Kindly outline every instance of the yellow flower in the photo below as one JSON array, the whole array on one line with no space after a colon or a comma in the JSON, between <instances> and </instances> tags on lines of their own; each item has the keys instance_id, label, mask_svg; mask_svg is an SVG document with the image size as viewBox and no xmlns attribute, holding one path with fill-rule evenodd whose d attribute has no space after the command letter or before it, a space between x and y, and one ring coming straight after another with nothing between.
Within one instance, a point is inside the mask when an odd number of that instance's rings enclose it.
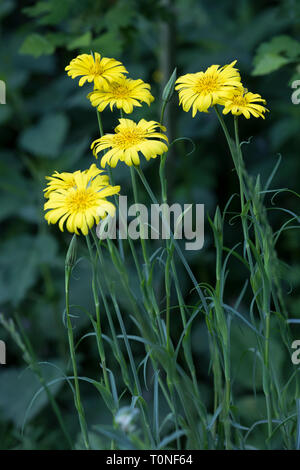
<instances>
[{"instance_id":1,"label":"yellow flower","mask_svg":"<svg viewBox=\"0 0 300 470\"><path fill-rule=\"evenodd\" d=\"M209 107L219 103L221 99L224 99L228 94L230 92L237 87L242 87L239 71L234 66L237 62L236 60L229 64L222 67L218 65L212 65L204 72L192 73L179 77L176 82L178 85L174 88L179 91L179 104L183 106L183 110L188 112L192 106L192 116L194 117L198 111L203 112L207 112Z\"/></svg>"},{"instance_id":2,"label":"yellow flower","mask_svg":"<svg viewBox=\"0 0 300 470\"><path fill-rule=\"evenodd\" d=\"M122 63L112 58L100 57L102 56L98 53L93 54L82 54L71 60L70 64L65 69L70 77L73 79L81 75L79 82L79 86L82 86L86 81L93 82L97 88L101 88L104 83L112 81L119 77L124 73L128 73Z\"/></svg>"},{"instance_id":3,"label":"yellow flower","mask_svg":"<svg viewBox=\"0 0 300 470\"><path fill-rule=\"evenodd\" d=\"M115 129L115 134L107 134L93 142L91 146L94 154L97 158L98 153L105 149L109 149L101 159L101 165L103 168L107 164L114 168L119 161L123 161L129 166L140 164L139 151L148 160L164 153L168 150L168 146L162 140L168 141L167 136L157 130L160 128L163 129L160 124L154 121L147 121L142 119L137 123L129 119L119 119L119 124Z\"/></svg>"},{"instance_id":4,"label":"yellow flower","mask_svg":"<svg viewBox=\"0 0 300 470\"><path fill-rule=\"evenodd\" d=\"M79 171L72 173L66 172L60 173L55 171L53 175L49 177L48 175L46 178L48 181L47 186L44 190L44 194L45 198L49 197L52 191L59 189L67 189L71 188L75 186L75 175L81 172ZM96 175L100 175L104 171L97 168L96 164L92 164L89 169L84 171L83 173L87 174L90 179ZM108 175L101 175L103 185L109 185L109 179Z\"/></svg>"},{"instance_id":5,"label":"yellow flower","mask_svg":"<svg viewBox=\"0 0 300 470\"><path fill-rule=\"evenodd\" d=\"M264 112L269 111L266 107L256 103L261 103L266 104L266 101L259 94L255 94L247 91L247 89L239 89L231 92L224 100L222 104L224 105L223 114L226 114L230 112L234 115L239 115L243 114L248 120L252 114L255 118L261 117L265 120Z\"/></svg>"},{"instance_id":6,"label":"yellow flower","mask_svg":"<svg viewBox=\"0 0 300 470\"><path fill-rule=\"evenodd\" d=\"M73 175L74 179L74 186L67 188L59 188L51 192L47 201L44 206L46 212L45 217L49 224L59 223L60 230L62 231L66 222L66 227L69 232L79 234L79 229L86 236L88 231L95 223L99 224L100 218L104 218L108 214L114 217L115 211L115 206L110 202L106 200L107 197L119 192L120 186L111 186L105 181L103 181L103 176L97 174L91 177L87 172L76 171Z\"/></svg>"},{"instance_id":7,"label":"yellow flower","mask_svg":"<svg viewBox=\"0 0 300 470\"><path fill-rule=\"evenodd\" d=\"M101 112L109 105L112 112L114 106L125 111L125 113L132 113L134 106L142 106L140 102L146 102L149 106L154 99L150 92L150 84L144 83L142 79L135 80L124 77L124 75L109 83L104 83L100 90L95 90L88 95L92 105L96 107Z\"/></svg>"}]
</instances>

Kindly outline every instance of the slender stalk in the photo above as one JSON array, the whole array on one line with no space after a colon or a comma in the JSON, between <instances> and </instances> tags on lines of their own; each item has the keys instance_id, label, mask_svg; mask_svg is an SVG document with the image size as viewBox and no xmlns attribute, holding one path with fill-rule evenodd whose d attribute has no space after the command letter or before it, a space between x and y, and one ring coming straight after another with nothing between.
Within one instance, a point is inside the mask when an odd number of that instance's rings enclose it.
<instances>
[{"instance_id":1,"label":"slender stalk","mask_svg":"<svg viewBox=\"0 0 300 470\"><path fill-rule=\"evenodd\" d=\"M215 335L211 333L210 338L210 347L212 359L212 364L214 383L213 381L214 387L214 413L216 413L218 408L220 405L222 400L223 386L223 380L220 362L220 358L218 352L217 344ZM212 433L214 438L218 437L217 436L217 425L218 419L216 419L213 428Z\"/></svg>"},{"instance_id":2,"label":"slender stalk","mask_svg":"<svg viewBox=\"0 0 300 470\"><path fill-rule=\"evenodd\" d=\"M150 262L145 241L144 235L145 235L144 231L144 227L142 223L140 226L140 239L142 250L144 260L146 269L147 280L148 280L149 274ZM130 170L131 180L133 191L135 204L138 204L138 194L136 181L134 168L131 165Z\"/></svg>"},{"instance_id":3,"label":"slender stalk","mask_svg":"<svg viewBox=\"0 0 300 470\"><path fill-rule=\"evenodd\" d=\"M167 342L167 350L171 356L172 350L170 331L170 325L171 289L171 282L170 273L171 271L174 280L176 293L178 300L183 327L184 329L186 326L186 318L183 298L177 273L174 258L174 253L175 245L172 240L166 239L167 258L165 268L165 280L166 302L166 320ZM183 341L185 358L192 378L193 387L197 398L200 403L200 409L198 408L202 423L204 423L205 419L201 410L202 402L199 391L195 368L190 350L191 350L191 342L190 329L188 329ZM168 153L166 153L161 156L160 161L159 173L161 188L161 198L163 205L167 204L167 179L165 173L165 169ZM164 101L162 106L160 118L160 124L163 125L164 115L166 109L167 101ZM172 401L174 401L173 391L170 389Z\"/></svg>"},{"instance_id":4,"label":"slender stalk","mask_svg":"<svg viewBox=\"0 0 300 470\"><path fill-rule=\"evenodd\" d=\"M263 292L263 311L265 319L265 342L264 346L265 390L266 405L267 409L268 431L268 437L270 437L272 433L272 412L270 392L269 362L270 325L270 307L269 302L270 296L268 293L269 289L264 281ZM250 251L249 243L247 242L249 238L248 225L245 213L244 197L246 193L243 178L244 167L243 158L240 145L238 127L238 116L234 116L234 121L236 149L238 160L238 173L240 184L240 194L242 213L242 222L248 257L251 272L254 276L254 271Z\"/></svg>"},{"instance_id":5,"label":"slender stalk","mask_svg":"<svg viewBox=\"0 0 300 470\"><path fill-rule=\"evenodd\" d=\"M247 213L250 209L253 214L253 209L244 182L244 175L245 171L238 130L238 117L234 116L235 148L234 146L226 125L222 116L217 106L215 106L215 110L226 138L238 176L240 188L241 216L241 219L245 245L250 270L252 278L255 274L255 269L249 244L250 239L247 218ZM270 321L270 294L268 286L266 285L264 280L263 290L263 312L265 320L265 333L263 358L264 390L266 402L268 427L268 437L270 438L272 431L272 412L270 391L269 360ZM259 298L256 295L256 302L260 311ZM245 202L249 203L249 207L247 209Z\"/></svg>"},{"instance_id":6,"label":"slender stalk","mask_svg":"<svg viewBox=\"0 0 300 470\"><path fill-rule=\"evenodd\" d=\"M186 403L187 392L183 386L182 387L177 376L176 365L173 359L165 357L158 353L158 357L163 361L164 367L168 375L168 386L171 397L172 408L176 410L173 391L178 393L181 402L184 408L189 422L193 431L193 440L195 443L196 439L200 444L201 439L197 429L197 418L191 410L193 407L191 403ZM130 294L131 291L125 271L126 270L123 261L120 266L119 254L116 252L116 248L108 238L108 247L114 263L121 276L120 279L126 289L129 292L136 318L138 319L139 324L145 328L145 338L150 339L150 341L155 341L153 334L157 335L157 331L154 329L151 331L142 319L141 315L137 310L136 300ZM182 254L185 265L191 276L192 273ZM199 293L200 287L199 289L195 276L194 279L194 283L197 290ZM147 347L149 350L151 361L152 359L153 351ZM175 413L176 425L176 429L178 429L178 419ZM119 318L118 311L117 304L116 307L116 312ZM100 132L103 132L103 128L99 126ZM170 318L167 324L170 325ZM157 308L153 304L152 308ZM203 300L205 303L205 299L203 295ZM146 285L146 293L148 288ZM144 300L146 300L148 296L146 296ZM145 251L142 255L145 256ZM130 358L129 356L130 362L132 362ZM172 261L172 256L170 258ZM154 325L152 324L152 329Z\"/></svg>"},{"instance_id":7,"label":"slender stalk","mask_svg":"<svg viewBox=\"0 0 300 470\"><path fill-rule=\"evenodd\" d=\"M231 138L224 120L222 115L217 105L213 107L214 108L222 128L227 142L229 147L234 164L237 172L238 172L238 165L236 159L235 152L235 148L234 143Z\"/></svg>"},{"instance_id":8,"label":"slender stalk","mask_svg":"<svg viewBox=\"0 0 300 470\"><path fill-rule=\"evenodd\" d=\"M165 266L165 279L166 301L166 321L167 343L167 350L170 351L171 344L170 339L170 301L171 291L170 268L171 268L174 275L175 265L173 262L173 254L174 248L170 248L170 244L168 239L166 239L167 260ZM165 175L165 167L167 156L167 152L161 156L160 161L159 173L161 186L161 197L164 208L167 201L167 181ZM163 100L160 119L160 123L163 124L164 115L166 108L167 102Z\"/></svg>"},{"instance_id":9,"label":"slender stalk","mask_svg":"<svg viewBox=\"0 0 300 470\"><path fill-rule=\"evenodd\" d=\"M216 319L216 329L221 340L221 345L224 364L225 390L222 413L224 425L225 437L225 446L227 450L231 450L231 429L230 416L231 394L231 383L230 360L230 331L223 306L222 265L223 241L223 233L222 220L218 209L217 209L214 221L214 234L216 253L216 285L214 299L214 303ZM216 363L214 371L217 371L218 366ZM217 349L213 357L215 360L217 353Z\"/></svg>"},{"instance_id":10,"label":"slender stalk","mask_svg":"<svg viewBox=\"0 0 300 470\"><path fill-rule=\"evenodd\" d=\"M139 280L139 284L141 288L145 303L149 312L151 312L154 306L156 314L156 318L159 314L159 310L154 296L153 294L149 300L149 298L145 284L143 275L141 270L140 265L134 245L130 237L129 236L128 240L130 248L132 254ZM97 109L97 116L99 128L100 135L103 136L104 134L102 121L101 117L101 113ZM114 181L112 172L110 167L108 165L108 172L111 184L114 185ZM114 200L117 207L119 206L117 197L115 194ZM122 218L124 215L120 212L121 221L124 222ZM123 113L121 109L120 112L121 118L123 117ZM144 248L144 256L146 256L145 247ZM146 263L147 267L150 263Z\"/></svg>"},{"instance_id":11,"label":"slender stalk","mask_svg":"<svg viewBox=\"0 0 300 470\"><path fill-rule=\"evenodd\" d=\"M165 280L166 302L166 321L167 343L167 350L170 351L171 344L170 337L170 307L171 287L170 270L172 269L174 275L174 263L172 263L174 248L170 246L170 242L168 238L166 240L167 259L165 266ZM159 173L161 186L161 196L163 205L163 209L165 209L165 204L167 204L167 183L165 175L165 165L167 156L167 152L161 156L160 163ZM163 117L163 108L162 111L162 115L161 120ZM162 215L165 217L165 214Z\"/></svg>"},{"instance_id":12,"label":"slender stalk","mask_svg":"<svg viewBox=\"0 0 300 470\"><path fill-rule=\"evenodd\" d=\"M197 280L185 258L177 242L174 238L173 232L170 232L171 238L180 259L185 268L202 303L206 314L210 312L205 298ZM136 170L150 198L154 204L158 204L158 202L145 177L140 167L136 167ZM163 217L163 223L166 223Z\"/></svg>"},{"instance_id":13,"label":"slender stalk","mask_svg":"<svg viewBox=\"0 0 300 470\"><path fill-rule=\"evenodd\" d=\"M115 355L117 360L121 367L124 381L126 385L130 388L128 373L127 365L119 345L119 340L118 340L114 324L112 317L112 314L100 281L97 279L98 286L103 302L105 310L108 320L113 339L113 343L116 349ZM97 255L98 259L99 259L102 270L106 269L104 266L104 261L100 245L100 242L93 230L90 230L96 247Z\"/></svg>"},{"instance_id":14,"label":"slender stalk","mask_svg":"<svg viewBox=\"0 0 300 470\"><path fill-rule=\"evenodd\" d=\"M105 385L107 390L110 391L110 386L106 364L106 360L104 347L102 337L102 332L100 314L100 305L99 298L97 290L97 275L96 262L92 247L90 240L89 235L86 235L86 240L91 261L92 267L92 289L95 308L96 318L96 336L98 349L100 357Z\"/></svg>"},{"instance_id":15,"label":"slender stalk","mask_svg":"<svg viewBox=\"0 0 300 470\"><path fill-rule=\"evenodd\" d=\"M168 104L167 101L163 101L163 102L161 110L160 119L160 124L163 125L164 116L167 104Z\"/></svg>"},{"instance_id":16,"label":"slender stalk","mask_svg":"<svg viewBox=\"0 0 300 470\"><path fill-rule=\"evenodd\" d=\"M75 355L74 341L73 330L71 322L70 314L69 299L69 291L70 279L72 268L69 266L65 266L65 292L66 312L67 324L69 347L70 353L73 370L75 389L75 397L74 395L75 406L77 410L82 435L84 443L86 449L90 449L89 439L88 434L87 427L84 410L81 400L77 367Z\"/></svg>"},{"instance_id":17,"label":"slender stalk","mask_svg":"<svg viewBox=\"0 0 300 470\"><path fill-rule=\"evenodd\" d=\"M231 138L224 120L223 117L218 108L218 106L214 106L215 110L227 141L236 171L238 176L240 188L241 214L242 227L244 236L244 241L251 272L253 272L253 262L251 252L248 241L249 239L249 234L247 222L247 215L245 209L244 197L246 197L246 193L244 184L243 179L243 168L244 168L240 145L238 136L237 117L235 117L235 145Z\"/></svg>"},{"instance_id":18,"label":"slender stalk","mask_svg":"<svg viewBox=\"0 0 300 470\"><path fill-rule=\"evenodd\" d=\"M103 126L102 121L101 114L98 110L97 108L97 115L99 130L100 132L100 136L103 136L104 134Z\"/></svg>"},{"instance_id":19,"label":"slender stalk","mask_svg":"<svg viewBox=\"0 0 300 470\"><path fill-rule=\"evenodd\" d=\"M266 310L265 328L265 338L264 361L264 365L266 372L267 377L265 382L266 390L265 394L266 400L267 411L268 429L268 437L270 438L272 434L272 409L271 405L270 386L270 381L269 372L270 368L269 363L269 359L270 337L270 315L269 310Z\"/></svg>"},{"instance_id":20,"label":"slender stalk","mask_svg":"<svg viewBox=\"0 0 300 470\"><path fill-rule=\"evenodd\" d=\"M153 284L149 279L151 267L151 263L148 254L146 241L144 237L144 225L140 223L140 240L145 267L146 275L146 283L145 287L146 297L149 299L148 308L153 309L155 314L155 319L159 329L162 342L164 339L164 332L161 324L159 307L157 303L156 296L154 291ZM131 165L130 172L135 204L138 204L138 194L136 181L135 170Z\"/></svg>"},{"instance_id":21,"label":"slender stalk","mask_svg":"<svg viewBox=\"0 0 300 470\"><path fill-rule=\"evenodd\" d=\"M133 396L139 395L142 399L142 390L139 379L137 370L135 364L132 351L127 336L125 327L119 307L115 296L113 293L113 286L108 285L111 299L120 325L123 337L128 355L134 381L134 390L131 390ZM139 400L139 404L140 408L143 418L143 423L144 427L152 446L154 442L148 421L145 412L142 402ZM105 281L107 277L104 275ZM101 258L102 260L102 256L100 253Z\"/></svg>"},{"instance_id":22,"label":"slender stalk","mask_svg":"<svg viewBox=\"0 0 300 470\"><path fill-rule=\"evenodd\" d=\"M225 445L227 450L231 450L232 446L231 441L231 429L230 416L231 394L231 389L230 366L230 361L229 346L228 342L225 346L224 363L225 387L225 397L224 401L225 405L225 424L224 422L225 430Z\"/></svg>"}]
</instances>

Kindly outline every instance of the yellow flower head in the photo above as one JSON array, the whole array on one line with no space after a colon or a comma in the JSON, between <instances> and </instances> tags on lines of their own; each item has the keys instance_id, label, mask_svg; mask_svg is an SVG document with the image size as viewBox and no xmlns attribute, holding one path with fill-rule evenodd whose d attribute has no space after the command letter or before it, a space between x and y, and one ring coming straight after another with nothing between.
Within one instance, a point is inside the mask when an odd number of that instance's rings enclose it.
<instances>
[{"instance_id":1,"label":"yellow flower head","mask_svg":"<svg viewBox=\"0 0 300 470\"><path fill-rule=\"evenodd\" d=\"M137 123L129 119L119 119L119 124L115 129L115 134L107 134L93 142L91 147L96 158L98 153L106 149L109 149L101 159L101 165L103 168L107 164L114 168L119 161L123 161L129 166L140 164L139 151L148 160L164 153L168 150L168 145L161 140L168 142L167 136L157 130L159 129L166 130L160 124L154 121L147 121L142 119Z\"/></svg>"},{"instance_id":2,"label":"yellow flower head","mask_svg":"<svg viewBox=\"0 0 300 470\"><path fill-rule=\"evenodd\" d=\"M154 99L150 92L150 84L144 83L142 79L135 80L127 78L125 76L121 76L113 81L104 83L102 87L91 92L88 96L93 106L97 107L100 112L101 112L109 105L112 112L114 105L119 109L123 109L125 113L132 113L134 106L142 106L140 102L146 102L149 106Z\"/></svg>"},{"instance_id":3,"label":"yellow flower head","mask_svg":"<svg viewBox=\"0 0 300 470\"><path fill-rule=\"evenodd\" d=\"M54 224L58 222L60 230L62 231L66 222L66 227L69 232L79 234L79 229L85 236L94 224L99 224L100 218L104 218L108 214L114 217L115 211L115 206L105 198L119 192L120 186L110 186L107 181L103 180L103 176L95 174L93 177L87 172L76 171L73 175L74 183L73 187L60 187L50 192L49 197L44 206L46 212L45 217L49 224ZM58 177L54 173L53 178Z\"/></svg>"},{"instance_id":4,"label":"yellow flower head","mask_svg":"<svg viewBox=\"0 0 300 470\"><path fill-rule=\"evenodd\" d=\"M71 60L70 64L65 69L70 77L73 79L81 75L79 82L79 86L82 86L86 81L94 83L96 88L101 88L102 84L112 81L119 77L124 73L128 73L122 63L112 58L100 57L102 56L98 53L93 54L82 54Z\"/></svg>"},{"instance_id":5,"label":"yellow flower head","mask_svg":"<svg viewBox=\"0 0 300 470\"><path fill-rule=\"evenodd\" d=\"M218 65L212 65L204 72L192 73L179 77L176 82L178 85L174 88L179 91L179 104L183 106L183 110L188 112L192 106L192 116L194 117L198 111L203 112L207 112L209 107L219 103L221 99L224 99L228 94L230 92L236 88L242 87L240 75L238 71L234 66L237 61L233 61L232 63L221 67Z\"/></svg>"},{"instance_id":6,"label":"yellow flower head","mask_svg":"<svg viewBox=\"0 0 300 470\"><path fill-rule=\"evenodd\" d=\"M44 194L45 198L49 197L52 191L59 189L67 189L71 188L75 186L75 175L81 172L79 171L72 173L66 172L60 173L55 171L53 175L49 177L48 175L46 178L48 181L47 186L44 190ZM96 164L92 164L89 169L84 171L83 173L88 175L89 179L101 174L104 171L97 168ZM104 186L109 184L109 176L105 174L101 176L101 177Z\"/></svg>"},{"instance_id":7,"label":"yellow flower head","mask_svg":"<svg viewBox=\"0 0 300 470\"><path fill-rule=\"evenodd\" d=\"M232 91L224 100L222 104L224 105L223 114L226 114L230 112L234 115L239 115L243 114L248 120L252 114L256 118L260 117L265 118L264 113L270 110L258 103L266 104L266 102L260 95L249 92L245 89L242 88L237 90Z\"/></svg>"}]
</instances>

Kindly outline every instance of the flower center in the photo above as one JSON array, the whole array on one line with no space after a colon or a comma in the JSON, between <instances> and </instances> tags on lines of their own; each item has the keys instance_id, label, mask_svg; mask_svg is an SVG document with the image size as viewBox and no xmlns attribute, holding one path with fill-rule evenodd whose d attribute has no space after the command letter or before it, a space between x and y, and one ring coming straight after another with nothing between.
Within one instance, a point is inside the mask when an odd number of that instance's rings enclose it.
<instances>
[{"instance_id":1,"label":"flower center","mask_svg":"<svg viewBox=\"0 0 300 470\"><path fill-rule=\"evenodd\" d=\"M231 99L233 105L240 107L244 107L248 105L247 99L243 96L241 95L234 95Z\"/></svg>"},{"instance_id":2,"label":"flower center","mask_svg":"<svg viewBox=\"0 0 300 470\"><path fill-rule=\"evenodd\" d=\"M110 91L112 95L116 98L127 98L129 95L129 89L127 85L125 84L111 83L110 86Z\"/></svg>"},{"instance_id":3,"label":"flower center","mask_svg":"<svg viewBox=\"0 0 300 470\"><path fill-rule=\"evenodd\" d=\"M134 146L140 143L144 140L142 131L140 131L137 129L128 129L118 133L114 136L114 141L115 145L124 150Z\"/></svg>"},{"instance_id":4,"label":"flower center","mask_svg":"<svg viewBox=\"0 0 300 470\"><path fill-rule=\"evenodd\" d=\"M91 68L91 74L96 75L102 75L105 69L104 68L99 60L96 60L93 64Z\"/></svg>"},{"instance_id":5,"label":"flower center","mask_svg":"<svg viewBox=\"0 0 300 470\"><path fill-rule=\"evenodd\" d=\"M219 88L219 84L218 77L213 75L204 75L197 80L197 82L193 88L195 93L209 94L210 93L215 92Z\"/></svg>"},{"instance_id":6,"label":"flower center","mask_svg":"<svg viewBox=\"0 0 300 470\"><path fill-rule=\"evenodd\" d=\"M94 192L89 189L85 189L83 190L77 190L73 192L67 197L66 202L69 211L73 213L76 212L81 212L86 210L95 205L97 200L97 196Z\"/></svg>"}]
</instances>

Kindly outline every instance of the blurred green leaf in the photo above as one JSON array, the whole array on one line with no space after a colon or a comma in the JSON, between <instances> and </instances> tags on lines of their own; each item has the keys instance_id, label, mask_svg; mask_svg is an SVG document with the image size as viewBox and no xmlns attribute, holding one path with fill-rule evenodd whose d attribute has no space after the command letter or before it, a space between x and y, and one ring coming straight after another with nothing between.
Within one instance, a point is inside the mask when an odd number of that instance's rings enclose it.
<instances>
[{"instance_id":1,"label":"blurred green leaf","mask_svg":"<svg viewBox=\"0 0 300 470\"><path fill-rule=\"evenodd\" d=\"M116 28L125 27L131 24L132 20L136 15L136 6L134 1L130 0L126 0L126 2L122 1L118 2L111 8L110 8L105 16L105 23L109 29Z\"/></svg>"},{"instance_id":2,"label":"blurred green leaf","mask_svg":"<svg viewBox=\"0 0 300 470\"><path fill-rule=\"evenodd\" d=\"M55 49L53 45L46 37L36 33L34 33L27 36L20 49L20 54L27 54L32 55L37 58L44 54L52 54Z\"/></svg>"},{"instance_id":3,"label":"blurred green leaf","mask_svg":"<svg viewBox=\"0 0 300 470\"><path fill-rule=\"evenodd\" d=\"M118 56L122 53L122 42L118 34L114 30L109 32L105 33L100 36L92 41L91 45L92 51L100 51L102 55L105 55L109 57Z\"/></svg>"},{"instance_id":4,"label":"blurred green leaf","mask_svg":"<svg viewBox=\"0 0 300 470\"><path fill-rule=\"evenodd\" d=\"M39 20L40 24L51 24L55 25L67 17L71 6L74 2L74 0L48 0L46 1L38 1L34 6L24 8L23 12L27 14L28 16L36 18L40 17Z\"/></svg>"},{"instance_id":5,"label":"blurred green leaf","mask_svg":"<svg viewBox=\"0 0 300 470\"><path fill-rule=\"evenodd\" d=\"M54 238L49 235L41 235L34 237L27 235L20 235L20 236L12 238L2 244L0 252L0 292L1 304L10 301L15 306L19 304L26 294L29 289L34 285L38 278L39 272L39 266L43 263L47 263L51 265L56 256L57 250L57 246Z\"/></svg>"},{"instance_id":6,"label":"blurred green leaf","mask_svg":"<svg viewBox=\"0 0 300 470\"><path fill-rule=\"evenodd\" d=\"M253 69L252 75L256 76L259 75L264 75L272 72L291 62L290 59L288 59L277 54L273 53L268 53L256 58L254 70Z\"/></svg>"},{"instance_id":7,"label":"blurred green leaf","mask_svg":"<svg viewBox=\"0 0 300 470\"><path fill-rule=\"evenodd\" d=\"M59 32L54 32L56 33L47 33L45 37L55 48L63 46L68 43L69 38L68 34L63 33Z\"/></svg>"},{"instance_id":8,"label":"blurred green leaf","mask_svg":"<svg viewBox=\"0 0 300 470\"><path fill-rule=\"evenodd\" d=\"M38 1L32 6L23 8L22 12L26 14L30 17L34 18L40 16L40 15L48 12L51 10L51 6L50 2L42 1Z\"/></svg>"},{"instance_id":9,"label":"blurred green leaf","mask_svg":"<svg viewBox=\"0 0 300 470\"><path fill-rule=\"evenodd\" d=\"M257 51L256 55L253 62L255 66L252 75L264 75L270 73L295 60L300 54L300 42L297 41L286 35L282 35L274 38L271 41L261 44Z\"/></svg>"},{"instance_id":10,"label":"blurred green leaf","mask_svg":"<svg viewBox=\"0 0 300 470\"><path fill-rule=\"evenodd\" d=\"M286 54L287 57L292 58L296 57L300 55L300 42L286 35L281 35L273 38L270 42L264 43L260 46L258 52L263 53Z\"/></svg>"},{"instance_id":11,"label":"blurred green leaf","mask_svg":"<svg viewBox=\"0 0 300 470\"><path fill-rule=\"evenodd\" d=\"M25 416L26 410L35 393L41 388L40 384L30 370L25 371L24 368L19 368L11 367L6 370L1 370L0 407L3 415L8 419L13 421L16 426L21 427ZM47 397L45 393L41 393L36 400L29 413L27 421L35 417L47 403ZM44 368L44 376L47 382L58 373L49 368ZM51 387L51 392L55 395L63 384L59 382Z\"/></svg>"},{"instance_id":12,"label":"blurred green leaf","mask_svg":"<svg viewBox=\"0 0 300 470\"><path fill-rule=\"evenodd\" d=\"M70 50L76 49L78 48L89 47L91 43L92 35L90 31L89 31L84 34L72 40L68 43L67 48Z\"/></svg>"},{"instance_id":13,"label":"blurred green leaf","mask_svg":"<svg viewBox=\"0 0 300 470\"><path fill-rule=\"evenodd\" d=\"M290 117L286 117L281 119L277 122L270 128L270 139L272 147L274 151L278 151L283 145L297 133L299 126L298 122L294 119Z\"/></svg>"},{"instance_id":14,"label":"blurred green leaf","mask_svg":"<svg viewBox=\"0 0 300 470\"><path fill-rule=\"evenodd\" d=\"M58 157L69 127L69 122L67 118L64 114L59 113L55 114L49 114L42 118L39 123L25 130L20 137L20 144L23 149L39 157L43 157L54 158Z\"/></svg>"}]
</instances>

